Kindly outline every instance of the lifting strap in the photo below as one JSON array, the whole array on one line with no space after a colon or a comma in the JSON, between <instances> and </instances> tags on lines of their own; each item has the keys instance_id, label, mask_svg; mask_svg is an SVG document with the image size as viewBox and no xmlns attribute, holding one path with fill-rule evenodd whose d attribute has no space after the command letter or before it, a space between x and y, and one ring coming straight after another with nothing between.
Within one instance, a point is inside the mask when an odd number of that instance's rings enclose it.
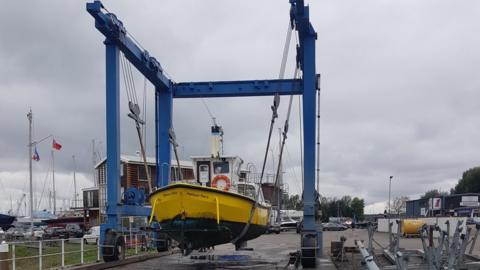
<instances>
[{"instance_id":1,"label":"lifting strap","mask_svg":"<svg viewBox=\"0 0 480 270\"><path fill-rule=\"evenodd\" d=\"M176 136L173 128L172 126L169 130L169 140L172 145L177 164L178 170L178 175L175 176L179 178L176 180L183 180L183 175L180 164L177 148L178 147L178 143L176 141Z\"/></svg>"},{"instance_id":2,"label":"lifting strap","mask_svg":"<svg viewBox=\"0 0 480 270\"><path fill-rule=\"evenodd\" d=\"M280 102L280 94L276 93L273 100L273 105L271 106L272 114L267 142L261 173L260 175L259 186L255 196L255 201L252 205L248 222L243 228L240 234L231 241L231 243L235 244L244 237L250 226L256 209L258 206L258 200L265 171L271 140L271 138L276 118L278 118L278 110ZM292 26L289 22L289 26L287 32L279 74L279 79L283 79L284 77L287 59L288 59L288 55L291 38L292 30ZM291 99L290 104L291 106Z\"/></svg>"},{"instance_id":3,"label":"lifting strap","mask_svg":"<svg viewBox=\"0 0 480 270\"><path fill-rule=\"evenodd\" d=\"M125 88L128 100L128 105L130 112L128 116L134 120L139 140L144 167L147 176L149 192L153 191L150 171L147 164L146 155L142 133L142 126L145 125L145 121L141 119L140 114L140 107L139 107L132 70L130 62L125 58L124 53L120 59L121 67L124 80ZM144 82L144 88L146 85Z\"/></svg>"},{"instance_id":4,"label":"lifting strap","mask_svg":"<svg viewBox=\"0 0 480 270\"><path fill-rule=\"evenodd\" d=\"M285 145L286 140L289 127L289 122L293 100L293 95L291 95L289 100L289 104L288 108L287 115L284 126L284 129L282 133L282 141L280 149L277 169L275 181L274 188L281 189L278 185L282 161L283 156L283 152ZM298 67L295 71L294 78L296 78L298 73ZM280 204L276 207L280 208ZM277 221L279 219L278 215L277 217ZM280 197L280 194L276 195Z\"/></svg>"}]
</instances>

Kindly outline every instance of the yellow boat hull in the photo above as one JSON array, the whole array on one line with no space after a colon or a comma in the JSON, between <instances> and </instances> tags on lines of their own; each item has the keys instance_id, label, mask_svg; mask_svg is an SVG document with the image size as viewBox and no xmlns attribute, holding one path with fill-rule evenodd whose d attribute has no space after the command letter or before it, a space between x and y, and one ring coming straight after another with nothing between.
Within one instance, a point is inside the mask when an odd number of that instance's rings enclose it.
<instances>
[{"instance_id":1,"label":"yellow boat hull","mask_svg":"<svg viewBox=\"0 0 480 270\"><path fill-rule=\"evenodd\" d=\"M255 238L264 233L267 227L269 212L269 208L258 203L251 219L251 223L243 237L237 239L244 229L250 218L252 206L256 203L251 198L234 193L224 191L209 187L180 183L176 183L155 191L148 197L152 207L152 216L161 226L162 230L168 234L185 248L194 249L213 246L230 242L234 240L239 243Z\"/></svg>"}]
</instances>

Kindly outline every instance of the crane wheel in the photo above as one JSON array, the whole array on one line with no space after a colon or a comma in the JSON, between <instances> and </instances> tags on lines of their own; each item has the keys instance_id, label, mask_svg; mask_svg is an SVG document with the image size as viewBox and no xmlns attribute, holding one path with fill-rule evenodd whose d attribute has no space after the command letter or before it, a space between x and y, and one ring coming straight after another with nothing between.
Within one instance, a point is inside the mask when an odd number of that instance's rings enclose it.
<instances>
[{"instance_id":1,"label":"crane wheel","mask_svg":"<svg viewBox=\"0 0 480 270\"><path fill-rule=\"evenodd\" d=\"M125 242L123 237L115 232L115 231L110 229L106 231L105 238L104 246L102 249L103 256L103 260L106 262L116 261L125 259Z\"/></svg>"},{"instance_id":2,"label":"crane wheel","mask_svg":"<svg viewBox=\"0 0 480 270\"><path fill-rule=\"evenodd\" d=\"M308 235L304 235L302 240L301 259L301 263L303 268L315 268L316 266L316 238Z\"/></svg>"}]
</instances>

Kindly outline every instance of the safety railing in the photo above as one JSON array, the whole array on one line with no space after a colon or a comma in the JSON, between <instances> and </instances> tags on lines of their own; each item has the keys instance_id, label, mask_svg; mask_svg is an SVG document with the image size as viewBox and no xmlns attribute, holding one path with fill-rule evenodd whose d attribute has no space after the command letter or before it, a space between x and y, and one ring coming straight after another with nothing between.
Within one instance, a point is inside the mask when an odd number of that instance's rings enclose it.
<instances>
[{"instance_id":1,"label":"safety railing","mask_svg":"<svg viewBox=\"0 0 480 270\"><path fill-rule=\"evenodd\" d=\"M97 239L75 238L67 239L46 239L35 241L25 241L3 242L0 246L0 260L0 269L22 270L31 269L42 269L57 268L92 263L101 261L101 248L104 246L97 244ZM123 236L125 241L125 253L126 257L133 256L141 254L157 252L156 250L155 239L151 239L145 234L136 233L138 234L126 234Z\"/></svg>"}]
</instances>

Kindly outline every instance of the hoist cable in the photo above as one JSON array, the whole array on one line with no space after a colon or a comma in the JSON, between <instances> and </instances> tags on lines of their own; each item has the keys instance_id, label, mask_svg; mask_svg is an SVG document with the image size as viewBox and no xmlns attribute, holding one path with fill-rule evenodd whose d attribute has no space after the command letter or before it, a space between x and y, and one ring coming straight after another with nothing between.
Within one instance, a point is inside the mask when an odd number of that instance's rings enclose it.
<instances>
[{"instance_id":1,"label":"hoist cable","mask_svg":"<svg viewBox=\"0 0 480 270\"><path fill-rule=\"evenodd\" d=\"M260 175L259 186L255 195L255 199L251 209L249 219L247 223L243 228L240 234L231 241L232 243L236 244L239 240L243 238L250 226L256 209L258 205L258 200L260 193L266 166L271 140L271 138L276 118L278 118L278 109L280 101L280 97L279 93L276 93L273 100L273 105L271 106L272 112L272 117L270 123L269 131L268 136L266 148L263 161L261 173ZM289 25L287 31L287 37L285 41L282 59L281 65L281 69L279 73L279 79L283 79L284 73L285 75L286 62L288 58L289 46L291 39L291 35L292 29L289 22Z\"/></svg>"},{"instance_id":2,"label":"hoist cable","mask_svg":"<svg viewBox=\"0 0 480 270\"><path fill-rule=\"evenodd\" d=\"M274 190L276 187L278 191L281 188L277 185L280 183L278 183L281 172L280 173L283 155L283 152L285 145L286 140L289 127L289 122L291 111L293 100L293 95L290 95L289 102L286 119L285 121L284 128L282 135L283 136L281 146L279 150L279 154L277 170L275 179ZM294 75L294 79L297 79L298 70L296 67ZM277 216L277 221L279 221L280 216ZM276 207L280 208L280 204Z\"/></svg>"},{"instance_id":3,"label":"hoist cable","mask_svg":"<svg viewBox=\"0 0 480 270\"><path fill-rule=\"evenodd\" d=\"M140 108L139 108L137 95L135 87L135 82L130 62L126 59L123 53L120 59L124 81L129 107L130 113L128 114L135 122L136 129L140 145L141 152L144 168L147 178L149 192L153 191L151 178L151 174L147 162L146 155L146 151L144 146L142 133L142 129L145 130L145 121L140 119ZM146 106L145 103L146 81L144 81L144 106Z\"/></svg>"},{"instance_id":4,"label":"hoist cable","mask_svg":"<svg viewBox=\"0 0 480 270\"><path fill-rule=\"evenodd\" d=\"M147 97L146 99L147 93L147 80L145 76L144 78L144 83L143 102L143 109L144 119L143 132L143 139L146 150L147 148L147 133L146 135L147 127L147 122L146 118L147 114L147 101L146 103Z\"/></svg>"},{"instance_id":5,"label":"hoist cable","mask_svg":"<svg viewBox=\"0 0 480 270\"><path fill-rule=\"evenodd\" d=\"M176 136L174 131L173 124L169 129L169 140L172 145L174 152L175 158L177 163L178 171L178 175L176 172L175 175L176 180L183 180L183 174L181 169L179 157L177 149L178 145L178 144L176 141Z\"/></svg>"},{"instance_id":6,"label":"hoist cable","mask_svg":"<svg viewBox=\"0 0 480 270\"><path fill-rule=\"evenodd\" d=\"M286 66L286 65L288 58L289 49L291 41L292 29L289 24L288 26L286 38L283 52L282 59L280 67L279 75L279 79L283 79L284 77Z\"/></svg>"},{"instance_id":7,"label":"hoist cable","mask_svg":"<svg viewBox=\"0 0 480 270\"><path fill-rule=\"evenodd\" d=\"M131 89L134 103L137 104L139 103L138 100L135 85L135 83L132 70L132 66L130 62L127 62L128 71L129 73L132 87Z\"/></svg>"},{"instance_id":8,"label":"hoist cable","mask_svg":"<svg viewBox=\"0 0 480 270\"><path fill-rule=\"evenodd\" d=\"M209 107L206 103L204 99L205 98L201 98L201 100L206 109L212 120L214 125L216 125L216 118L213 114L209 108Z\"/></svg>"},{"instance_id":9,"label":"hoist cable","mask_svg":"<svg viewBox=\"0 0 480 270\"><path fill-rule=\"evenodd\" d=\"M277 110L278 108L279 94L275 94L273 105L271 106L272 112L272 116L270 124L269 133L267 141L266 150L264 156L263 163L259 183L259 187L256 193L255 197L255 201L252 206L248 222L244 227L241 233L230 242L235 243L239 240L246 234L251 223L255 210L258 205L258 199L261 188L261 183L262 185L266 165L268 157L272 134L275 122L275 120L278 116Z\"/></svg>"},{"instance_id":10,"label":"hoist cable","mask_svg":"<svg viewBox=\"0 0 480 270\"><path fill-rule=\"evenodd\" d=\"M120 56L120 62L121 66L122 76L124 80L125 91L127 96L127 100L130 102L131 101L130 90L130 85L128 77L127 79L127 74L124 61L125 61L124 58L123 53L121 58Z\"/></svg>"}]
</instances>

